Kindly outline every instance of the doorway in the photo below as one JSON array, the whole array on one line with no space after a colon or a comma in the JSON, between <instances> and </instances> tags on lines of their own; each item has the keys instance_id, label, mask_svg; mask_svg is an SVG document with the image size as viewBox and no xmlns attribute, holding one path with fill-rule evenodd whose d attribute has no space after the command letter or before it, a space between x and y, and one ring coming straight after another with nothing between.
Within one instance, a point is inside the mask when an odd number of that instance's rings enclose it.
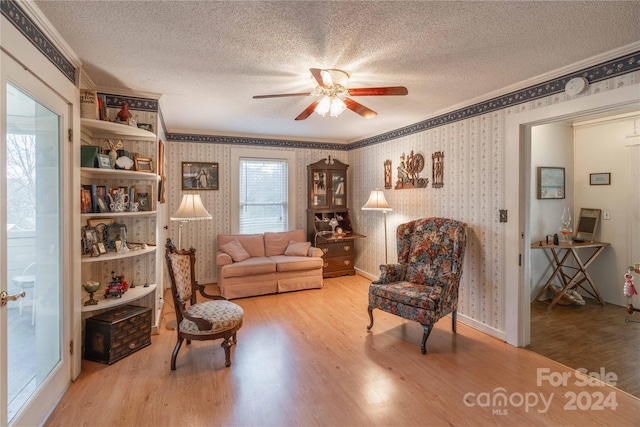
<instances>
[{"instance_id":1,"label":"doorway","mask_svg":"<svg viewBox=\"0 0 640 427\"><path fill-rule=\"evenodd\" d=\"M635 363L638 346L640 342L638 325L625 323L627 301L622 292L623 276L629 264L640 259L640 253L633 249L630 228L634 219L640 213L628 203L640 183L633 184L631 171L639 168L638 160L632 156L629 136L634 130L634 123L640 116L640 112L636 111L628 114L613 114L595 119L581 118L565 122L546 124L532 128L531 163L532 186L529 228L531 237L531 301L537 296L553 272L554 263L549 250L535 250L548 234L559 233L562 211L569 207L573 217L569 226L576 227L579 214L582 208L595 209L608 213L600 219L594 236L586 241L605 242L606 246L586 269L593 286L588 282L582 283L586 290L580 292L581 298L563 299L549 310L549 299L555 293L547 292L531 305L531 335L530 350L574 369L585 369L604 378L603 372L620 389L640 398L640 367ZM536 193L536 173L539 166L560 167L566 171L565 197L561 199L539 199ZM607 185L591 185L590 174L605 172L612 178ZM575 246L578 255L584 263L598 248ZM570 276L577 272L575 263L567 262L563 271ZM557 288L563 284L557 275L550 283ZM557 254L561 258L566 252L562 248ZM601 296L605 304L601 305L597 298Z\"/></svg>"},{"instance_id":2,"label":"doorway","mask_svg":"<svg viewBox=\"0 0 640 427\"><path fill-rule=\"evenodd\" d=\"M70 340L69 316L70 310L68 291L63 285L69 281L69 273L63 266L70 261L63 247L69 247L63 204L66 193L65 176L69 176L65 142L69 123L69 105L48 87L3 52L1 85L2 101L2 137L0 145L0 220L0 275L6 303L0 310L0 370L3 383L0 390L0 425L40 425L70 381L70 357L67 344Z\"/></svg>"}]
</instances>

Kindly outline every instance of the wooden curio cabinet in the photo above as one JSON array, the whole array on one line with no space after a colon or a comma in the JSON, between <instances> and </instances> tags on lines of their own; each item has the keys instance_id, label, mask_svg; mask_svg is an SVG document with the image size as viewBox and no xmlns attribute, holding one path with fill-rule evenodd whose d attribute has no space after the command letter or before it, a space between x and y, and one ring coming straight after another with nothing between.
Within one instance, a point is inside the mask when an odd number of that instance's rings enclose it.
<instances>
[{"instance_id":1,"label":"wooden curio cabinet","mask_svg":"<svg viewBox=\"0 0 640 427\"><path fill-rule=\"evenodd\" d=\"M307 225L308 239L317 247L323 250L324 267L323 272L323 277L333 277L355 274L354 263L356 253L355 248L355 239L365 237L354 232L351 223L347 201L347 173L348 165L328 157L308 166L308 194Z\"/></svg>"}]
</instances>

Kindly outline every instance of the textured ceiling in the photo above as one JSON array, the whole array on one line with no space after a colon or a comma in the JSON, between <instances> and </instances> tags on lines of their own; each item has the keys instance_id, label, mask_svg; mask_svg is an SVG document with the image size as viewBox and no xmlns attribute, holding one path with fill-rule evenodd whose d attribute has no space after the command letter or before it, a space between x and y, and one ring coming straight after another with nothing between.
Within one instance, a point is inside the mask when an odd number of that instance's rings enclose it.
<instances>
[{"instance_id":1,"label":"textured ceiling","mask_svg":"<svg viewBox=\"0 0 640 427\"><path fill-rule=\"evenodd\" d=\"M447 108L640 40L640 2L522 1L499 2L367 1L35 1L37 5L79 57L96 85L158 93L167 131L213 135L236 135L320 141L350 142L419 122ZM253 95L311 91L315 85L308 68L342 68L351 74L349 87L407 86L410 95L395 97L359 97L353 99L378 112L378 116L367 121L349 110L336 119L314 114L302 122L293 119L316 98L298 97L253 100Z\"/></svg>"}]
</instances>

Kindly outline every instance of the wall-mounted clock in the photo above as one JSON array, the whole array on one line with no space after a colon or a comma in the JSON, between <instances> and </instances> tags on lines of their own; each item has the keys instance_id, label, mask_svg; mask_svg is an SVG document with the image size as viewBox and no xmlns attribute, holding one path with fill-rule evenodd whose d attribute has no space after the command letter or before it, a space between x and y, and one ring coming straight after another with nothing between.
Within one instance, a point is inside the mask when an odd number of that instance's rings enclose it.
<instances>
[{"instance_id":1,"label":"wall-mounted clock","mask_svg":"<svg viewBox=\"0 0 640 427\"><path fill-rule=\"evenodd\" d=\"M569 80L565 86L565 92L570 96L574 96L584 92L588 88L589 84L587 80L583 77L576 77Z\"/></svg>"}]
</instances>

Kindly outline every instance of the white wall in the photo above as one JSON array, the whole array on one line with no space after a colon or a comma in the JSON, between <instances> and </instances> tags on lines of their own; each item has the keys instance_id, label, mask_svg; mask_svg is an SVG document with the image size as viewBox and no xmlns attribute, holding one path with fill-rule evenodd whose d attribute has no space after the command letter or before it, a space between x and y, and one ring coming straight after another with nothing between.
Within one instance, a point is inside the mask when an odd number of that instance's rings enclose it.
<instances>
[{"instance_id":1,"label":"white wall","mask_svg":"<svg viewBox=\"0 0 640 427\"><path fill-rule=\"evenodd\" d=\"M591 265L588 271L602 297L606 302L626 306L627 302L622 292L624 281L623 276L629 266L640 260L634 259L631 250L629 233L631 220L628 209L630 198L639 197L638 187L630 187L630 170L640 168L640 164L631 164L630 147L626 147L627 141L626 136L634 133L634 120L640 116L626 116L584 123L575 125L575 196L574 211L578 212L581 207L611 211L611 220L601 220L595 239L612 244ZM589 173L611 172L611 185L590 185Z\"/></svg>"},{"instance_id":2,"label":"white wall","mask_svg":"<svg viewBox=\"0 0 640 427\"><path fill-rule=\"evenodd\" d=\"M571 207L572 224L575 225L576 214L573 208L574 188L573 182L574 172L574 158L573 129L569 123L555 123L532 127L531 133L531 178L530 233L531 242L546 241L546 236L558 233L564 206ZM565 167L565 199L537 199L537 167ZM553 270L550 256L547 250L532 250L530 259L531 273L530 289L532 301L543 286Z\"/></svg>"}]
</instances>

